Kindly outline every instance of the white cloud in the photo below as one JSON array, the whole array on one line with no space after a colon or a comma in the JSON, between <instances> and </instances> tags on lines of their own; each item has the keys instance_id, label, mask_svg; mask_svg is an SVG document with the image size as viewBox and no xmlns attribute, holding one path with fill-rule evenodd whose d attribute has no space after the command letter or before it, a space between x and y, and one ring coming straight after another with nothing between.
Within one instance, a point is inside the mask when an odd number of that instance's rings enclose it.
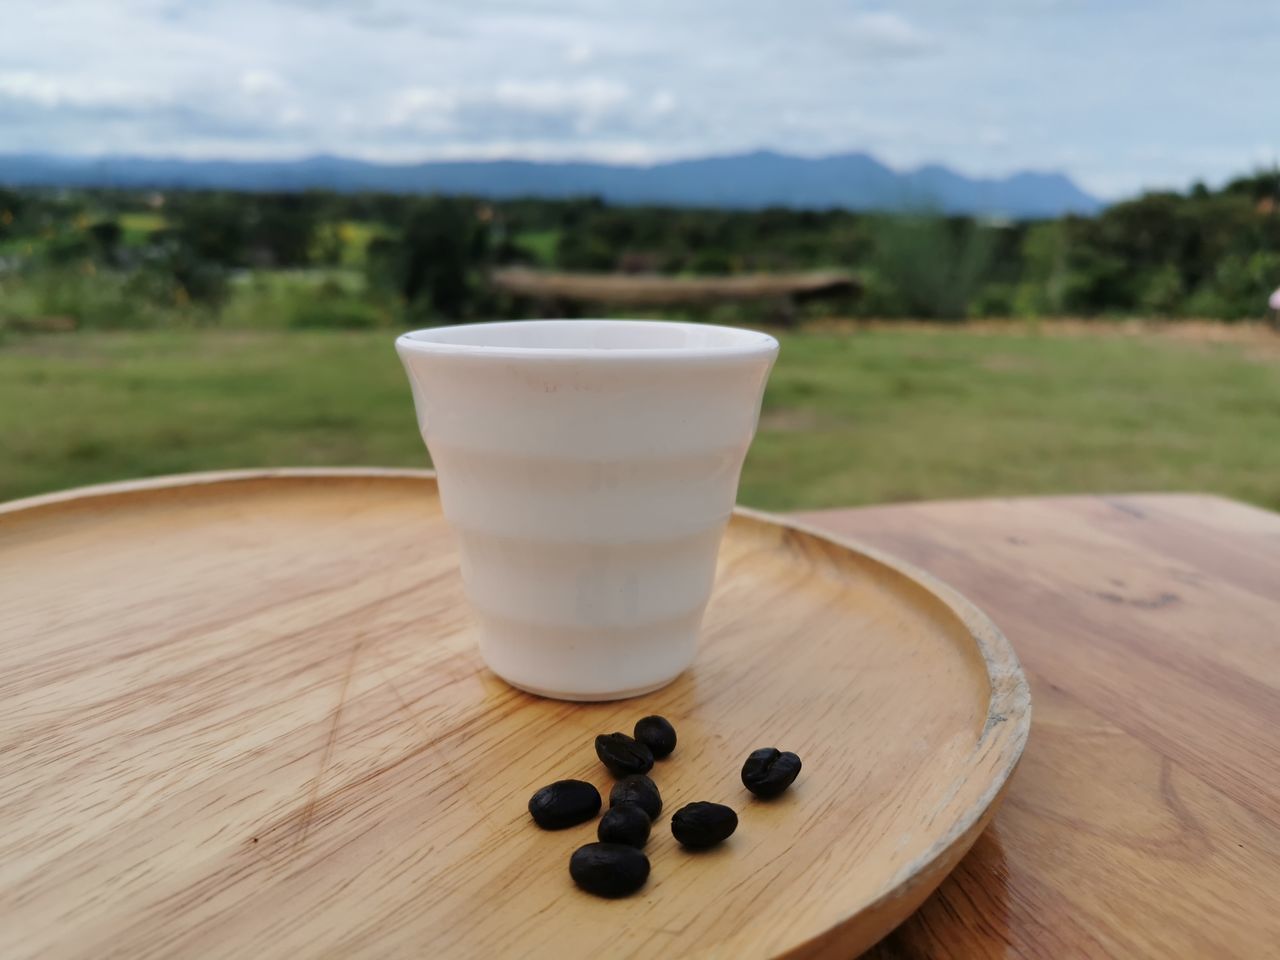
<instances>
[{"instance_id":1,"label":"white cloud","mask_svg":"<svg viewBox=\"0 0 1280 960\"><path fill-rule=\"evenodd\" d=\"M627 87L615 81L599 78L592 78L584 81L504 81L497 84L490 98L495 103L515 109L550 113L567 111L597 114L617 107L627 99L629 94Z\"/></svg>"},{"instance_id":2,"label":"white cloud","mask_svg":"<svg viewBox=\"0 0 1280 960\"><path fill-rule=\"evenodd\" d=\"M285 91L285 83L278 75L271 71L259 68L252 68L240 73L240 86L243 92L252 97L267 97L279 95Z\"/></svg>"},{"instance_id":3,"label":"white cloud","mask_svg":"<svg viewBox=\"0 0 1280 960\"><path fill-rule=\"evenodd\" d=\"M468 156L585 157L641 161L769 147L807 155L866 150L900 167L938 161L968 172L994 175L1022 169L1061 169L1106 194L1203 177L1213 182L1275 158L1263 92L1273 87L1280 36L1280 8L1250 0L1168 0L1160 5L1048 0L898 0L788 0L706 0L628 5L596 0L483 4L460 0L206 0L200 4L168 0L5 0L0 88L0 151L111 152L258 157L330 152L399 160Z\"/></svg>"},{"instance_id":4,"label":"white cloud","mask_svg":"<svg viewBox=\"0 0 1280 960\"><path fill-rule=\"evenodd\" d=\"M392 96L387 114L387 122L395 126L426 123L430 125L443 126L457 106L457 98L451 93L434 88L416 87L400 91ZM348 111L347 116L355 116Z\"/></svg>"},{"instance_id":5,"label":"white cloud","mask_svg":"<svg viewBox=\"0 0 1280 960\"><path fill-rule=\"evenodd\" d=\"M64 98L64 93L59 84L50 78L39 76L33 73L15 73L0 74L0 94L15 100L28 102L47 107L57 106Z\"/></svg>"},{"instance_id":6,"label":"white cloud","mask_svg":"<svg viewBox=\"0 0 1280 960\"><path fill-rule=\"evenodd\" d=\"M649 108L652 113L659 116L673 112L677 104L677 99L671 91L665 90L661 90L654 93L649 104Z\"/></svg>"},{"instance_id":7,"label":"white cloud","mask_svg":"<svg viewBox=\"0 0 1280 960\"><path fill-rule=\"evenodd\" d=\"M0 73L0 97L49 109L62 107L95 108L141 107L160 102L158 98L146 92L109 81L92 82L72 77L60 77L44 73L15 71Z\"/></svg>"},{"instance_id":8,"label":"white cloud","mask_svg":"<svg viewBox=\"0 0 1280 960\"><path fill-rule=\"evenodd\" d=\"M991 124L987 124L978 128L976 132L978 142L987 147L998 148L1008 145L1009 141L1009 132L1002 127Z\"/></svg>"},{"instance_id":9,"label":"white cloud","mask_svg":"<svg viewBox=\"0 0 1280 960\"><path fill-rule=\"evenodd\" d=\"M937 42L900 15L886 11L859 13L848 20L846 26L847 34L867 50L888 55L914 55L928 52L937 46Z\"/></svg>"},{"instance_id":10,"label":"white cloud","mask_svg":"<svg viewBox=\"0 0 1280 960\"><path fill-rule=\"evenodd\" d=\"M582 66L590 63L596 56L596 49L590 42L579 40L570 44L565 55L565 62L571 66Z\"/></svg>"}]
</instances>

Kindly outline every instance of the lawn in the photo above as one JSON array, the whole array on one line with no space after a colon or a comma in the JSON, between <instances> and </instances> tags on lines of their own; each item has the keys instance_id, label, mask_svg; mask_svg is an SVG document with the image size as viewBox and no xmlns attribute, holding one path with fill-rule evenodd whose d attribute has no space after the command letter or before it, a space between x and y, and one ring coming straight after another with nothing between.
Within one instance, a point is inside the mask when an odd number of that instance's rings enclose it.
<instances>
[{"instance_id":1,"label":"lawn","mask_svg":"<svg viewBox=\"0 0 1280 960\"><path fill-rule=\"evenodd\" d=\"M1163 338L1087 337L904 328L787 335L766 399L761 430L744 472L741 501L768 509L978 496L1143 490L1205 490L1280 509L1280 352L1230 344L1182 343ZM0 500L86 483L190 470L267 465L427 465L390 333L186 330L7 337L0 351Z\"/></svg>"}]
</instances>

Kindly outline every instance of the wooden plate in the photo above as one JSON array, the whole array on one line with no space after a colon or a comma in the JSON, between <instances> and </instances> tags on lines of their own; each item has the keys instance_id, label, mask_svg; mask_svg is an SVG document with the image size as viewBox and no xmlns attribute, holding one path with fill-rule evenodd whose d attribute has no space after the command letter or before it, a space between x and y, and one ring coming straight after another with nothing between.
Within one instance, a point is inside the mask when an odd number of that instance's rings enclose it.
<instances>
[{"instance_id":1,"label":"wooden plate","mask_svg":"<svg viewBox=\"0 0 1280 960\"><path fill-rule=\"evenodd\" d=\"M890 931L943 879L986 824L1019 757L1030 725L1027 685L1011 648L987 618L949 588L884 555L745 511L732 520L697 665L666 689L631 701L571 705L516 692L483 669L473 648L453 552L430 474L386 471L285 471L200 475L74 491L0 506L0 738L0 954L11 957L501 957L850 956ZM653 869L647 888L629 900L601 901L576 890L566 872L570 851L595 838L593 824L551 834L531 825L525 806L535 788L561 777L589 778L606 793L611 780L593 755L592 738L657 711L674 721L679 749L653 771L667 804L648 847ZM726 845L701 855L681 851L669 834L668 814L697 798L729 803L740 812L740 829ZM738 779L747 752L771 744L800 753L805 769L792 790L770 803L753 800Z\"/></svg>"}]
</instances>

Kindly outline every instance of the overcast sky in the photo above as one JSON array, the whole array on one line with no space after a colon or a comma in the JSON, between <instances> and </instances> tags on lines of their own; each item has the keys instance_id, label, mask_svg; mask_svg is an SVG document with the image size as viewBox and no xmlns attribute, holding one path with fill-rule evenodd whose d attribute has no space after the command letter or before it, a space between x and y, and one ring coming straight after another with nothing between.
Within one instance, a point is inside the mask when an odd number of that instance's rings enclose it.
<instances>
[{"instance_id":1,"label":"overcast sky","mask_svg":"<svg viewBox=\"0 0 1280 960\"><path fill-rule=\"evenodd\" d=\"M899 3L826 0L688 0L651 2L424 0L0 0L0 152L120 153L212 157L294 157L323 152L385 160L466 157L588 158L638 162L766 148L808 155L864 150L899 168L940 161L967 173L993 175L1028 169L1063 171L1100 196L1115 197L1149 186L1185 186L1198 177L1214 182L1280 158L1280 0L909 0Z\"/></svg>"}]
</instances>

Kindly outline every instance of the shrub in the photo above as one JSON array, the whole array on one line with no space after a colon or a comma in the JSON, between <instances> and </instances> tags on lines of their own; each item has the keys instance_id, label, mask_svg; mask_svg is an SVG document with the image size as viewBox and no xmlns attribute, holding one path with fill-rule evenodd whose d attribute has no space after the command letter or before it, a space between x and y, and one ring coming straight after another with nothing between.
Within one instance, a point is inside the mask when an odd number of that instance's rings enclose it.
<instances>
[{"instance_id":1,"label":"shrub","mask_svg":"<svg viewBox=\"0 0 1280 960\"><path fill-rule=\"evenodd\" d=\"M1164 317L1176 316L1183 309L1185 298L1185 290L1181 274L1174 264L1166 264L1149 274L1144 284L1140 304L1145 312Z\"/></svg>"},{"instance_id":2,"label":"shrub","mask_svg":"<svg viewBox=\"0 0 1280 960\"><path fill-rule=\"evenodd\" d=\"M365 301L349 297L300 300L294 304L288 319L288 326L297 329L338 329L349 330L370 329L389 325L389 316L376 306Z\"/></svg>"},{"instance_id":3,"label":"shrub","mask_svg":"<svg viewBox=\"0 0 1280 960\"><path fill-rule=\"evenodd\" d=\"M991 267L995 242L992 231L968 220L916 215L904 215L879 219L873 260L875 282L868 287L886 315L959 320L967 315L970 304Z\"/></svg>"},{"instance_id":4,"label":"shrub","mask_svg":"<svg viewBox=\"0 0 1280 960\"><path fill-rule=\"evenodd\" d=\"M1280 252L1259 251L1249 255L1234 253L1223 258L1208 281L1198 288L1188 304L1188 312L1198 315L1233 320L1262 316L1266 312L1268 296L1280 282Z\"/></svg>"},{"instance_id":5,"label":"shrub","mask_svg":"<svg viewBox=\"0 0 1280 960\"><path fill-rule=\"evenodd\" d=\"M370 286L394 293L416 312L423 312L434 318L464 319L474 314L483 298L483 274L490 262L490 237L483 209L470 200L436 197L410 202L398 238L383 238L370 243L367 254L367 275Z\"/></svg>"},{"instance_id":6,"label":"shrub","mask_svg":"<svg viewBox=\"0 0 1280 960\"><path fill-rule=\"evenodd\" d=\"M988 283L979 290L969 305L969 316L987 318L1012 316L1015 312L1014 307L1017 291L1013 285L1005 283Z\"/></svg>"}]
</instances>

